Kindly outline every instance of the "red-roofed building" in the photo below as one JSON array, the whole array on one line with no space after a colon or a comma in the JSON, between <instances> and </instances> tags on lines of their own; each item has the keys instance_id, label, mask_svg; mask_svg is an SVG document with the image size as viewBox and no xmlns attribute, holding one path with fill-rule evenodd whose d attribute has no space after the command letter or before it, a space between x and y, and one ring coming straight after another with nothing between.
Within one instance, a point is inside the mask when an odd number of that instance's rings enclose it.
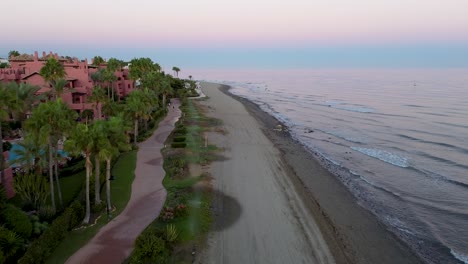
<instances>
[{"instance_id":1,"label":"red-roofed building","mask_svg":"<svg viewBox=\"0 0 468 264\"><path fill-rule=\"evenodd\" d=\"M15 57L10 57L10 68L0 69L0 82L9 82L14 81L18 83L27 83L41 87L38 94L41 94L49 91L51 87L50 84L46 83L39 73L41 69L49 57L53 57L58 60L63 64L66 74L67 86L69 90L65 89L62 98L72 109L80 113L86 109L90 109L94 110L91 104L87 102L87 96L91 95L94 85L90 75L98 71L98 67L88 64L88 60L80 61L77 58L61 57L51 52L47 55L44 51L40 58L37 51L32 55L25 54ZM115 94L120 97L124 97L134 89L134 82L129 79L128 69L121 69L114 73L118 80L112 83ZM105 68L107 64L103 64L99 68Z\"/></svg>"}]
</instances>

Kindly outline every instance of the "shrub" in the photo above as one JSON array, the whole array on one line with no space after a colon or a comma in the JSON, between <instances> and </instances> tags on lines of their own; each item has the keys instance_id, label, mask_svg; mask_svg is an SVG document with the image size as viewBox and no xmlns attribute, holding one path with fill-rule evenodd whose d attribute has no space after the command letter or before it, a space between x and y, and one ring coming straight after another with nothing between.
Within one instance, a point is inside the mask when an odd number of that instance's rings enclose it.
<instances>
[{"instance_id":1,"label":"shrub","mask_svg":"<svg viewBox=\"0 0 468 264\"><path fill-rule=\"evenodd\" d=\"M160 214L162 221L167 222L172 221L174 218L174 212L173 208L168 207L164 207Z\"/></svg>"},{"instance_id":2,"label":"shrub","mask_svg":"<svg viewBox=\"0 0 468 264\"><path fill-rule=\"evenodd\" d=\"M50 255L61 242L69 231L80 223L84 213L83 206L78 201L74 201L63 213L63 214L56 218L47 230L37 239L33 242L24 255L17 263L44 263Z\"/></svg>"},{"instance_id":3,"label":"shrub","mask_svg":"<svg viewBox=\"0 0 468 264\"><path fill-rule=\"evenodd\" d=\"M56 211L52 208L54 207L48 206L42 206L37 212L38 215L41 220L44 221L51 222L49 221L53 220L56 214Z\"/></svg>"},{"instance_id":4,"label":"shrub","mask_svg":"<svg viewBox=\"0 0 468 264\"><path fill-rule=\"evenodd\" d=\"M176 128L174 131L174 133L185 134L187 133L187 129L184 127L178 127L180 128Z\"/></svg>"},{"instance_id":5,"label":"shrub","mask_svg":"<svg viewBox=\"0 0 468 264\"><path fill-rule=\"evenodd\" d=\"M188 209L186 205L184 204L180 204L176 206L174 212L175 217L184 217L188 215Z\"/></svg>"},{"instance_id":6,"label":"shrub","mask_svg":"<svg viewBox=\"0 0 468 264\"><path fill-rule=\"evenodd\" d=\"M139 236L135 244L135 249L132 258L130 259L130 263L166 263L170 255L170 251L169 246L166 241L162 239L162 235L160 231L156 230L146 230L143 234Z\"/></svg>"},{"instance_id":7,"label":"shrub","mask_svg":"<svg viewBox=\"0 0 468 264\"><path fill-rule=\"evenodd\" d=\"M92 212L95 213L99 213L103 211L106 207L106 203L104 202L102 202L98 204L94 204L92 207Z\"/></svg>"},{"instance_id":8,"label":"shrub","mask_svg":"<svg viewBox=\"0 0 468 264\"><path fill-rule=\"evenodd\" d=\"M32 224L27 214L18 208L12 205L7 205L2 213L2 219L6 227L10 229L20 236L24 238L30 238L32 231Z\"/></svg>"},{"instance_id":9,"label":"shrub","mask_svg":"<svg viewBox=\"0 0 468 264\"><path fill-rule=\"evenodd\" d=\"M48 197L50 193L47 180L41 175L27 174L19 175L14 178L14 189L17 195L21 198L22 202L26 205L31 205L35 209L40 208L44 204Z\"/></svg>"},{"instance_id":10,"label":"shrub","mask_svg":"<svg viewBox=\"0 0 468 264\"><path fill-rule=\"evenodd\" d=\"M23 239L14 232L2 226L0 226L0 248L3 252L4 256L4 258L7 258L14 255L23 245Z\"/></svg>"},{"instance_id":11,"label":"shrub","mask_svg":"<svg viewBox=\"0 0 468 264\"><path fill-rule=\"evenodd\" d=\"M171 143L171 147L174 148L184 148L186 147L186 143L184 142L173 142L175 143Z\"/></svg>"},{"instance_id":12,"label":"shrub","mask_svg":"<svg viewBox=\"0 0 468 264\"><path fill-rule=\"evenodd\" d=\"M10 151L12 147L12 144L10 142L6 141L4 142L3 143L3 150L6 151Z\"/></svg>"},{"instance_id":13,"label":"shrub","mask_svg":"<svg viewBox=\"0 0 468 264\"><path fill-rule=\"evenodd\" d=\"M175 226L176 225L170 224L166 226L165 235L165 237L166 241L172 243L176 241L178 237L179 234Z\"/></svg>"},{"instance_id":14,"label":"shrub","mask_svg":"<svg viewBox=\"0 0 468 264\"><path fill-rule=\"evenodd\" d=\"M185 136L178 136L173 138L173 142L185 142L186 138Z\"/></svg>"}]
</instances>

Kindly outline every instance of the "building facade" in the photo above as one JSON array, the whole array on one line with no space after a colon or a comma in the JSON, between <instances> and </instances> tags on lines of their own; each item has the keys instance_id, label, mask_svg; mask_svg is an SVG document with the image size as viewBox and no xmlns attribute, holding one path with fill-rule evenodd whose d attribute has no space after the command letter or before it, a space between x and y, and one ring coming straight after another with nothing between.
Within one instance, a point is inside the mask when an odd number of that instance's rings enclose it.
<instances>
[{"instance_id":1,"label":"building facade","mask_svg":"<svg viewBox=\"0 0 468 264\"><path fill-rule=\"evenodd\" d=\"M70 108L80 113L86 109L90 109L96 112L92 104L88 102L87 97L92 94L93 88L96 85L91 78L92 74L97 72L101 68L107 67L105 63L98 67L93 65L88 64L87 59L80 61L76 58L64 57L59 56L51 52L48 54L44 52L40 58L37 51L33 55L23 54L16 57L11 57L9 61L11 67L0 70L0 81L5 83L13 81L19 83L26 83L39 86L41 88L37 94L45 93L51 90L50 84L45 81L39 73L41 69L49 58L53 57L63 64L66 74L67 85L62 96L63 101L67 103ZM134 82L129 79L129 74L128 69L123 68L114 72L116 79L112 84L112 88L116 96L120 98L124 97L134 89Z\"/></svg>"}]
</instances>

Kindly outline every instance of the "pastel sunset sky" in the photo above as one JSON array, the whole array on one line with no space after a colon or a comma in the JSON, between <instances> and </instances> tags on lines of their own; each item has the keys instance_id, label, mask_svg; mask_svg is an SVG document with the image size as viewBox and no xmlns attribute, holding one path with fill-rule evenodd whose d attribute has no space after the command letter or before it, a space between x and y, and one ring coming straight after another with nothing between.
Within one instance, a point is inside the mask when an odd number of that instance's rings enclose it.
<instances>
[{"instance_id":1,"label":"pastel sunset sky","mask_svg":"<svg viewBox=\"0 0 468 264\"><path fill-rule=\"evenodd\" d=\"M15 49L27 53L44 50L82 58L90 58L95 55L125 59L144 56L150 57L164 66L177 65L184 68L241 67L301 68L310 67L468 67L468 1L464 0L237 0L233 1L211 0L173 0L169 1L143 0L82 0L78 1L60 0L25 0L21 1L3 1L0 19L1 28L0 57L5 57L9 50Z\"/></svg>"}]
</instances>

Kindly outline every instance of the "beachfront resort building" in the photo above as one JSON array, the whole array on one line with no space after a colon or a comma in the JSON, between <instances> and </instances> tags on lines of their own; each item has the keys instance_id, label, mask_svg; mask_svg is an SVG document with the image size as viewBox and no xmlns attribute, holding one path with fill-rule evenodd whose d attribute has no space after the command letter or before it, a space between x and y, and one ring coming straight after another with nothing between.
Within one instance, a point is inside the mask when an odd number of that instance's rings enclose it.
<instances>
[{"instance_id":1,"label":"beachfront resort building","mask_svg":"<svg viewBox=\"0 0 468 264\"><path fill-rule=\"evenodd\" d=\"M106 68L106 63L96 66L88 64L87 59L81 61L76 58L64 57L59 56L51 52L47 55L44 51L41 57L38 56L37 50L33 55L23 54L9 59L10 67L8 68L0 69L0 81L5 83L13 81L20 83L26 83L38 86L42 88L37 92L40 94L50 91L51 85L45 81L39 73L41 69L49 58L53 57L63 64L66 74L67 85L62 96L63 101L67 103L70 108L80 113L87 109L95 110L92 106L92 104L88 102L87 97L92 94L94 85L91 75L99 70L99 68ZM120 98L124 97L134 89L134 82L129 79L129 74L128 69L122 68L114 73L117 80L112 83L114 93Z\"/></svg>"},{"instance_id":2,"label":"beachfront resort building","mask_svg":"<svg viewBox=\"0 0 468 264\"><path fill-rule=\"evenodd\" d=\"M25 54L9 58L9 67L5 68L0 68L0 82L6 83L10 82L23 83L39 86L41 88L36 94L42 94L51 91L51 85L45 81L39 73L41 69L51 56L63 64L66 75L67 84L62 95L62 100L68 104L70 108L80 114L85 110L89 109L93 111L95 116L97 111L87 99L92 93L95 84L91 78L92 74L97 72L100 68L106 68L106 62L98 66L90 65L86 59L81 61L76 58L64 57L59 56L51 52L47 54L43 52L41 58L36 51L33 55ZM124 97L134 89L134 82L129 79L129 75L128 68L122 68L114 72L116 79L112 84L115 96L119 98ZM13 178L12 168L8 167L3 172L6 180L3 184L0 178L0 184L5 186L7 197L11 197L15 194L12 186ZM9 159L9 154L7 150L3 154L5 161Z\"/></svg>"}]
</instances>

